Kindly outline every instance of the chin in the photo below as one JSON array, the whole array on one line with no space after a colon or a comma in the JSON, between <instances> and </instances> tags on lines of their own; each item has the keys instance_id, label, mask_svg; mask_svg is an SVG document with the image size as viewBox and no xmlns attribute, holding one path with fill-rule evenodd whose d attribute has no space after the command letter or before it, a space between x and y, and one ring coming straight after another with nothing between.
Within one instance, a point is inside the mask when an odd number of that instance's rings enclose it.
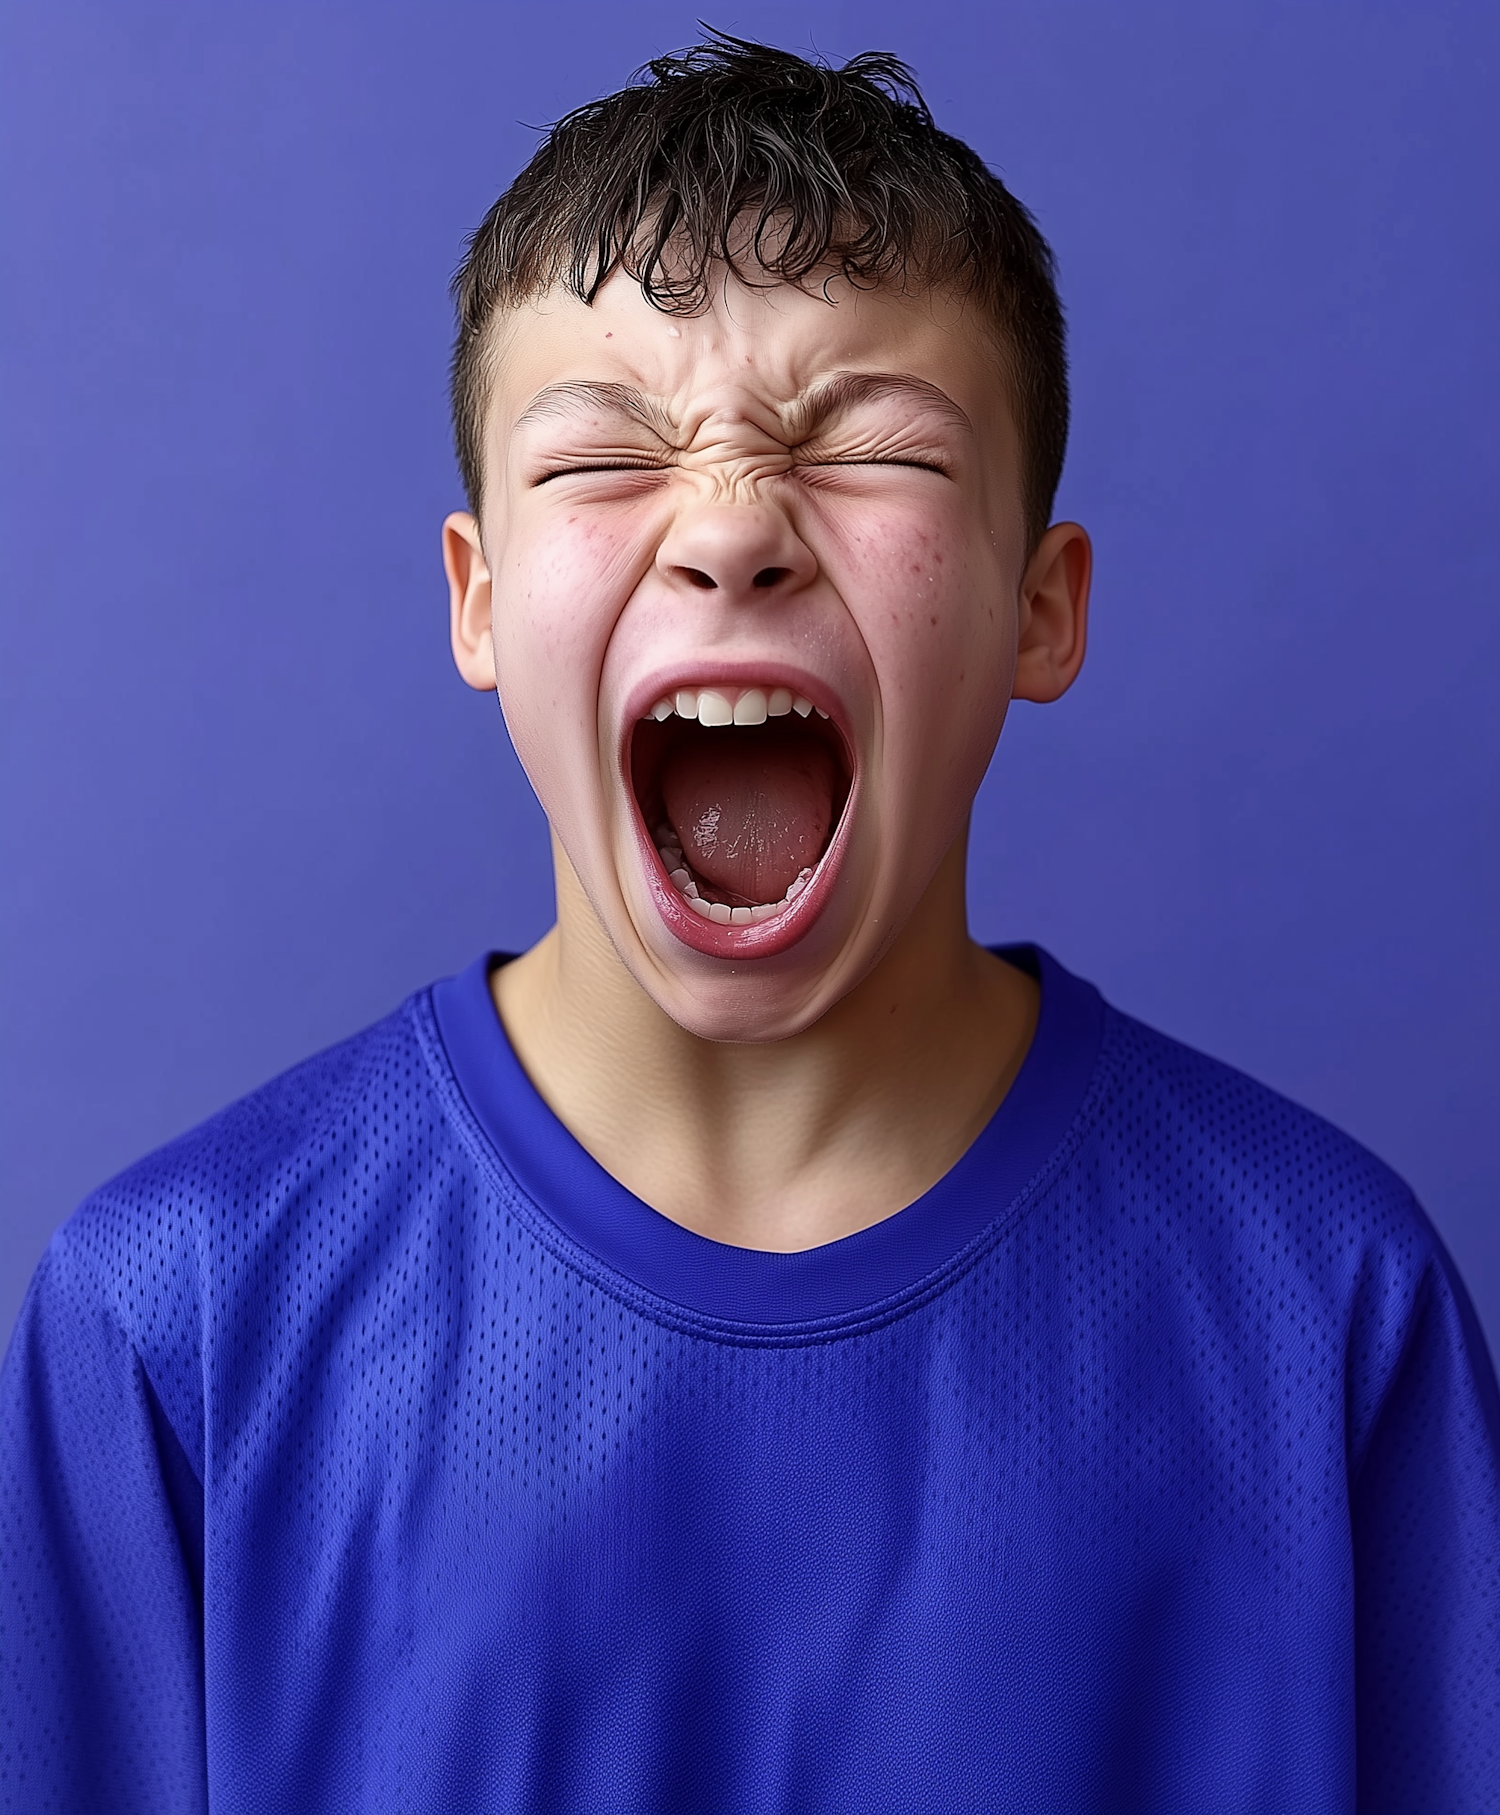
<instances>
[{"instance_id":1,"label":"chin","mask_svg":"<svg viewBox=\"0 0 1500 1815\"><path fill-rule=\"evenodd\" d=\"M633 951L627 948L627 964L637 982L665 1013L688 1033L718 1043L766 1044L794 1037L814 1025L864 978L881 956L881 946L857 936L844 940L819 938L777 960L754 966L688 955L681 946L666 945L658 938L642 939L634 925Z\"/></svg>"}]
</instances>

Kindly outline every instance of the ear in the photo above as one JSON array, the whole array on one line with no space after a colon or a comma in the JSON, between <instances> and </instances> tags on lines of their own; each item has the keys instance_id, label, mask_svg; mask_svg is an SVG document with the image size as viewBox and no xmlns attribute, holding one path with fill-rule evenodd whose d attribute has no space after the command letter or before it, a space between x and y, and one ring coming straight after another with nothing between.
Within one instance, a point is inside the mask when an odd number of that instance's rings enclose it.
<instances>
[{"instance_id":1,"label":"ear","mask_svg":"<svg viewBox=\"0 0 1500 1815\"><path fill-rule=\"evenodd\" d=\"M1027 566L1021 585L1017 666L1013 691L1015 698L1045 703L1059 698L1075 680L1084 659L1092 554L1088 533L1077 523L1063 522L1050 527L1039 542Z\"/></svg>"},{"instance_id":2,"label":"ear","mask_svg":"<svg viewBox=\"0 0 1500 1815\"><path fill-rule=\"evenodd\" d=\"M455 663L462 678L474 689L493 693L497 687L492 629L492 578L482 546L477 521L469 512L456 512L448 516L443 525L443 557L450 590L450 640Z\"/></svg>"}]
</instances>

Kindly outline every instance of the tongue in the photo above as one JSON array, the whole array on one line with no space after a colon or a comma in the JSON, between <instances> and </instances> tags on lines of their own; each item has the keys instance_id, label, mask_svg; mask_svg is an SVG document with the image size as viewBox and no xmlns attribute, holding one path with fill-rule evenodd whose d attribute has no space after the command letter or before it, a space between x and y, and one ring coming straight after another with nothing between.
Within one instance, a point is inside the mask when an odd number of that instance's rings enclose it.
<instances>
[{"instance_id":1,"label":"tongue","mask_svg":"<svg viewBox=\"0 0 1500 1815\"><path fill-rule=\"evenodd\" d=\"M818 738L776 724L753 730L727 728L686 736L670 753L661 778L664 806L690 866L717 891L745 906L779 901L799 873L819 860L833 819L836 772L832 753Z\"/></svg>"}]
</instances>

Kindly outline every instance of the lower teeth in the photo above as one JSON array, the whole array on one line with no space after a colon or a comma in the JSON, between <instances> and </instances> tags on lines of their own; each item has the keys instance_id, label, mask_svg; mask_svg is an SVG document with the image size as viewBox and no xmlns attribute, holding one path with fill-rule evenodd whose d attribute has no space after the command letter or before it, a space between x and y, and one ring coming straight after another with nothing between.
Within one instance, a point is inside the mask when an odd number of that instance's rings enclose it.
<instances>
[{"instance_id":1,"label":"lower teeth","mask_svg":"<svg viewBox=\"0 0 1500 1815\"><path fill-rule=\"evenodd\" d=\"M804 891L813 873L811 867L805 867L791 883L783 897L777 902L731 907L727 904L707 901L701 897L696 883L684 864L683 853L677 845L664 842L658 846L658 853L674 887L694 912L719 924L746 925L774 917L791 904Z\"/></svg>"}]
</instances>

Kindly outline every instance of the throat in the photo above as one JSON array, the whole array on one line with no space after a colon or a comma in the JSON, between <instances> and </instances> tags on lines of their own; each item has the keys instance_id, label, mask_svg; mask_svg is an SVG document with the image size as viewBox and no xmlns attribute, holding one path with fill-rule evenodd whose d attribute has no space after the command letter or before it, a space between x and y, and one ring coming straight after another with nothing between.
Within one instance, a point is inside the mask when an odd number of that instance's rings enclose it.
<instances>
[{"instance_id":1,"label":"throat","mask_svg":"<svg viewBox=\"0 0 1500 1815\"><path fill-rule=\"evenodd\" d=\"M1026 1053L1041 1001L1034 980L969 942L964 923L964 850L956 840L904 931L871 974L807 1028L719 1020L696 1031L656 1011L604 932L570 865L559 865L557 926L536 948L492 973L491 985L504 1027L527 1074L592 1156L630 1192L671 1220L709 1239L747 1248L795 1251L840 1239L910 1204L955 1164L998 1106Z\"/></svg>"}]
</instances>

